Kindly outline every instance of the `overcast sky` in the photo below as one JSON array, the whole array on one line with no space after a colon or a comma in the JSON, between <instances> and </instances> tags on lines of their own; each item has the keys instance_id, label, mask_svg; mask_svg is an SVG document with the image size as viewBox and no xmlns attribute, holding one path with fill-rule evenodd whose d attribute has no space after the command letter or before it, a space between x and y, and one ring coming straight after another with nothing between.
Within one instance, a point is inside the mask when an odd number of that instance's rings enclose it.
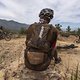
<instances>
[{"instance_id":1,"label":"overcast sky","mask_svg":"<svg viewBox=\"0 0 80 80\"><path fill-rule=\"evenodd\" d=\"M70 22L79 23L80 21L80 0L0 0L0 19L14 20L20 22L29 24L35 22L35 21L37 22L39 18L38 19L38 15L41 9L46 8L50 8L54 10L54 18L52 19L52 23L57 22Z\"/></svg>"}]
</instances>

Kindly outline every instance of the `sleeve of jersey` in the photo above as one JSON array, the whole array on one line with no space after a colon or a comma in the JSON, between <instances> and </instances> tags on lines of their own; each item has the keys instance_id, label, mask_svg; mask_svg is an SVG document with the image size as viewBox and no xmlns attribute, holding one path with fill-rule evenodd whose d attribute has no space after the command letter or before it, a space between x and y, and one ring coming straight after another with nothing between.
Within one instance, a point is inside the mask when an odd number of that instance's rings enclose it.
<instances>
[{"instance_id":1,"label":"sleeve of jersey","mask_svg":"<svg viewBox=\"0 0 80 80\"><path fill-rule=\"evenodd\" d=\"M56 47L56 43L58 35L58 33L57 32L53 32L53 37L52 48L54 49Z\"/></svg>"},{"instance_id":2,"label":"sleeve of jersey","mask_svg":"<svg viewBox=\"0 0 80 80\"><path fill-rule=\"evenodd\" d=\"M25 40L26 46L32 34L32 25L30 25L28 29L26 31L26 42Z\"/></svg>"},{"instance_id":3,"label":"sleeve of jersey","mask_svg":"<svg viewBox=\"0 0 80 80\"><path fill-rule=\"evenodd\" d=\"M30 25L29 28L28 27L26 34L27 32L27 36L26 38L28 41L31 37L33 29L33 25Z\"/></svg>"}]
</instances>

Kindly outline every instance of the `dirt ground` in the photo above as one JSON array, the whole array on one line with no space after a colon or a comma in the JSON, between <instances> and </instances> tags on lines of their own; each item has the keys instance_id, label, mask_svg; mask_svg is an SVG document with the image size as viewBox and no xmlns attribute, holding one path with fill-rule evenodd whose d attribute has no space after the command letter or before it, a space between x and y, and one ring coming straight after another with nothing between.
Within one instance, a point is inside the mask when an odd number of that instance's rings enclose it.
<instances>
[{"instance_id":1,"label":"dirt ground","mask_svg":"<svg viewBox=\"0 0 80 80\"><path fill-rule=\"evenodd\" d=\"M80 61L80 42L79 44L75 43L74 43L77 47L78 45L78 48L72 49L63 50L59 50L58 53L62 60L61 63L55 65L54 62L54 60L52 60L51 64L47 70L42 72L38 72L29 70L24 68L24 56L25 42L25 38L16 38L18 39L13 39L10 41L0 40L0 80L65 80L64 78L66 77L66 80L67 80L69 79L67 78L71 76L70 74L71 72L76 70L76 68ZM74 42L74 38L73 37L69 37L68 40L66 37L66 40L59 40L57 43L57 45L61 45L70 44ZM79 65L79 69L80 71L80 67Z\"/></svg>"}]
</instances>

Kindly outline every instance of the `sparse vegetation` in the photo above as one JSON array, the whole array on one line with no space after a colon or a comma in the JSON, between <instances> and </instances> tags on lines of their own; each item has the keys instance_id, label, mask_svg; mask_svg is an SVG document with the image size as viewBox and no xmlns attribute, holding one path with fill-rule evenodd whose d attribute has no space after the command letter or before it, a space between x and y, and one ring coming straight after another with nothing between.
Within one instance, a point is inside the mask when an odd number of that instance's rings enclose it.
<instances>
[{"instance_id":1,"label":"sparse vegetation","mask_svg":"<svg viewBox=\"0 0 80 80\"><path fill-rule=\"evenodd\" d=\"M69 25L66 29L66 32L70 32L71 31L71 27Z\"/></svg>"},{"instance_id":2,"label":"sparse vegetation","mask_svg":"<svg viewBox=\"0 0 80 80\"><path fill-rule=\"evenodd\" d=\"M62 31L61 27L63 26L59 24L55 24L56 28L60 31Z\"/></svg>"},{"instance_id":3,"label":"sparse vegetation","mask_svg":"<svg viewBox=\"0 0 80 80\"><path fill-rule=\"evenodd\" d=\"M25 33L26 35L26 29L22 27L21 26L19 33L20 34L24 35Z\"/></svg>"},{"instance_id":4,"label":"sparse vegetation","mask_svg":"<svg viewBox=\"0 0 80 80\"><path fill-rule=\"evenodd\" d=\"M60 32L60 35L64 37L69 37L70 35L70 33L66 32Z\"/></svg>"},{"instance_id":5,"label":"sparse vegetation","mask_svg":"<svg viewBox=\"0 0 80 80\"><path fill-rule=\"evenodd\" d=\"M79 62L76 67L76 70L72 70L71 76L71 80L80 80L80 75L79 66Z\"/></svg>"},{"instance_id":6,"label":"sparse vegetation","mask_svg":"<svg viewBox=\"0 0 80 80\"><path fill-rule=\"evenodd\" d=\"M80 35L80 28L78 28L77 33L77 35Z\"/></svg>"}]
</instances>

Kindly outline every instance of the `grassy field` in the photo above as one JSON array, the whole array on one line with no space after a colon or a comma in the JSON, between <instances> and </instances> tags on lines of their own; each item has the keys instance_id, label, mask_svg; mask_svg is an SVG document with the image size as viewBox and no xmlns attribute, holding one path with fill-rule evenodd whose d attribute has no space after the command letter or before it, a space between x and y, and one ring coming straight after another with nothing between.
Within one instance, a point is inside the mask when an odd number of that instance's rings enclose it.
<instances>
[{"instance_id":1,"label":"grassy field","mask_svg":"<svg viewBox=\"0 0 80 80\"><path fill-rule=\"evenodd\" d=\"M10 41L0 40L0 80L35 80L33 79L38 77L38 79L36 80L54 80L55 76L57 76L55 80L75 80L80 80L80 79L73 79L73 77L76 77L77 78L76 74L77 76L78 74L78 78L79 78L79 74L80 68L79 64L80 60L80 44L76 44L75 42L75 46L76 45L79 47L74 49L62 50L58 51L58 53L62 60L60 64L55 65L54 62L54 60L52 60L51 65L50 65L48 70L41 72L36 72L26 69L24 69L24 59L23 55L24 57L25 42L25 38L16 38L18 39L13 39ZM71 37L66 40L58 40L57 45L61 45L70 44L74 42L72 37ZM28 78L24 79L21 79L21 76L25 76ZM37 75L34 74L38 73L37 74Z\"/></svg>"}]
</instances>

